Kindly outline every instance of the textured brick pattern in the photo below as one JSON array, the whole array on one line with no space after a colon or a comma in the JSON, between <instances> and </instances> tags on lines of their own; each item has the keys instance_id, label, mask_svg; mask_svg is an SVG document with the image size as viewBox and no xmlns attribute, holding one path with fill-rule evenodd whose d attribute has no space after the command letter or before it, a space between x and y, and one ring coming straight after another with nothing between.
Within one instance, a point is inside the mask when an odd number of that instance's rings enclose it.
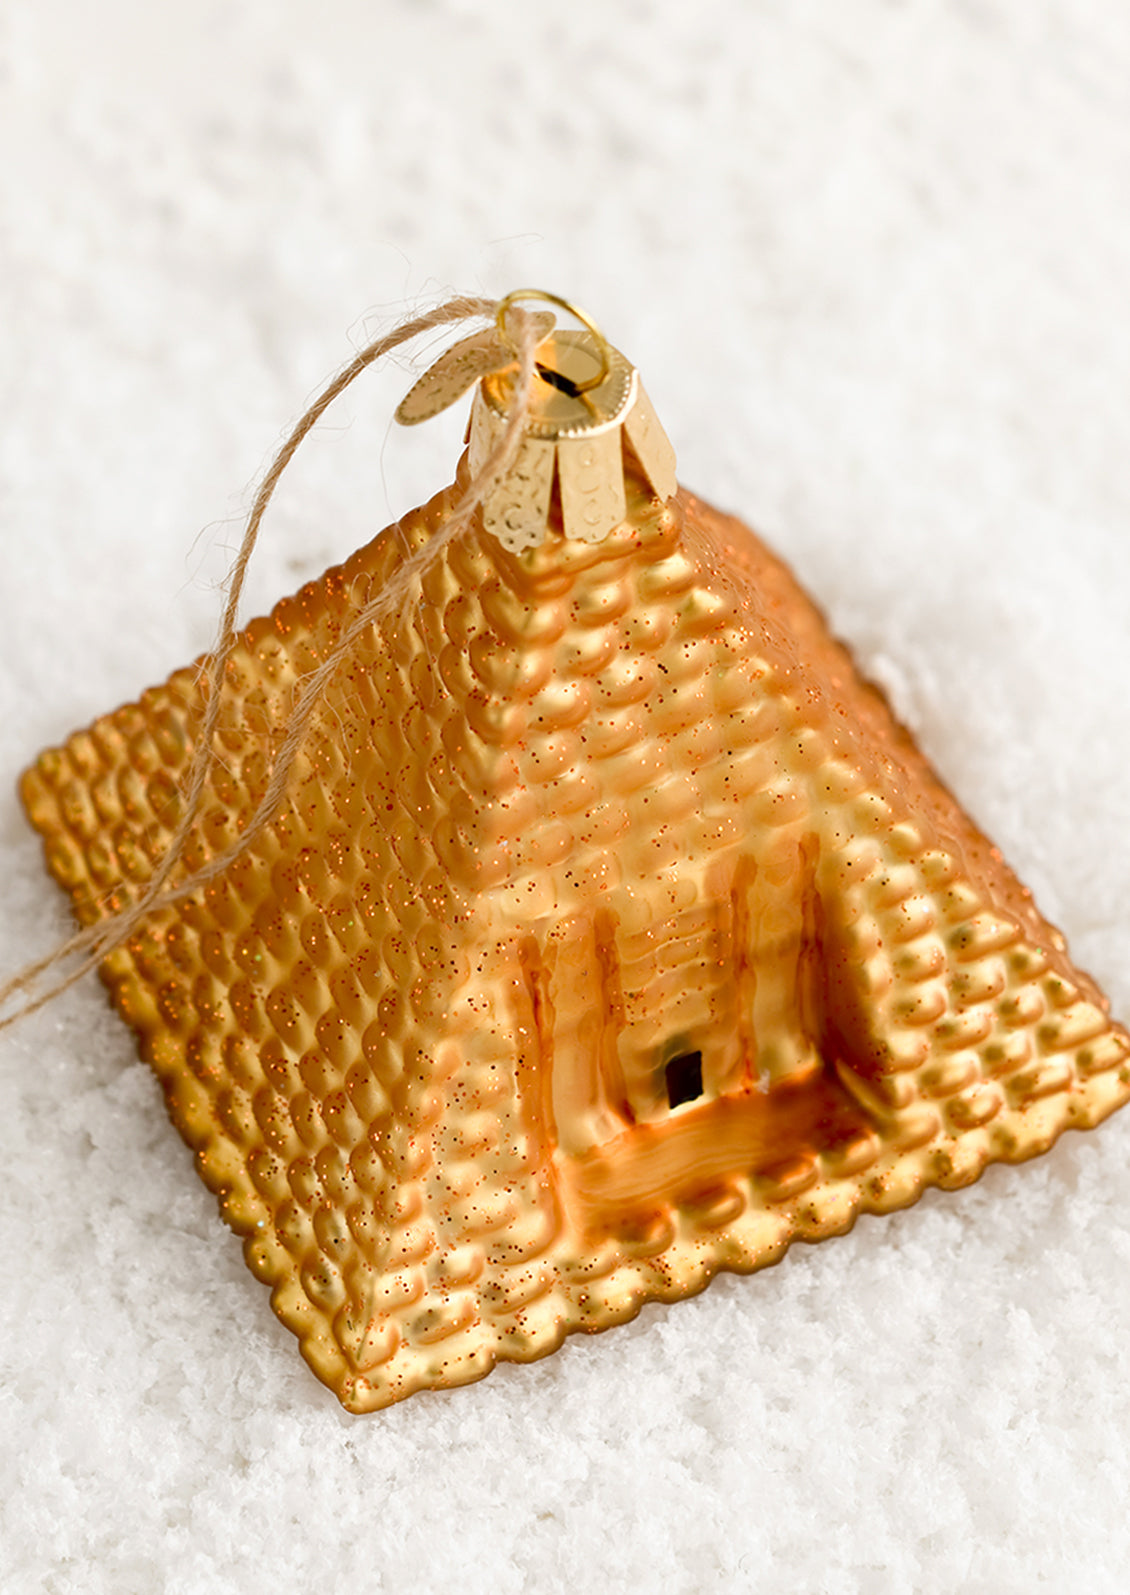
<instances>
[{"instance_id":1,"label":"textured brick pattern","mask_svg":"<svg viewBox=\"0 0 1130 1595\"><path fill-rule=\"evenodd\" d=\"M543 1356L574 1328L596 1329L698 1287L720 1268L757 1269L790 1243L844 1231L859 1211L902 1207L928 1184L965 1184L991 1159L1018 1160L1045 1149L1065 1126L1089 1126L1130 1096L1127 1038L995 852L961 813L786 572L744 527L684 495L662 510L637 489L626 522L601 545L552 543L516 558L480 532L434 559L401 614L374 628L335 681L296 766L286 804L229 872L105 961L104 979L166 1089L171 1116L312 1368L355 1411L481 1376L499 1359ZM80 920L90 923L142 881L169 837L201 707L196 672L186 669L41 758L23 780L23 800ZM260 796L297 681L327 653L351 611L446 515L451 489L248 629L228 675L219 762L184 865L188 870L232 842ZM663 1065L688 1051L701 1053L702 1099L670 1109Z\"/></svg>"}]
</instances>

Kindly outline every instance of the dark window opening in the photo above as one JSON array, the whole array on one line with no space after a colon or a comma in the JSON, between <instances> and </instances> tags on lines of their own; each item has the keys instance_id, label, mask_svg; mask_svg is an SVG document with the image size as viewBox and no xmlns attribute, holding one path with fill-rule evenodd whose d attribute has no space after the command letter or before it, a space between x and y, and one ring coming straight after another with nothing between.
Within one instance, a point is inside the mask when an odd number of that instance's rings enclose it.
<instances>
[{"instance_id":1,"label":"dark window opening","mask_svg":"<svg viewBox=\"0 0 1130 1595\"><path fill-rule=\"evenodd\" d=\"M666 1084L669 1106L673 1109L685 1103L695 1100L703 1095L702 1064L701 1051L679 1055L667 1063L665 1069Z\"/></svg>"}]
</instances>

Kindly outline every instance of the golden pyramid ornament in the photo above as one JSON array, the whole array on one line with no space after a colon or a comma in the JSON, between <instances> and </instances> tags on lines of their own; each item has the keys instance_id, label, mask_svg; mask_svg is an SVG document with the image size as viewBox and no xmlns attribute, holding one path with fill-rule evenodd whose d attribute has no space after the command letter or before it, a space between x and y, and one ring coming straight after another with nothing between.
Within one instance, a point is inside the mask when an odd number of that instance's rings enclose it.
<instances>
[{"instance_id":1,"label":"golden pyramid ornament","mask_svg":"<svg viewBox=\"0 0 1130 1595\"><path fill-rule=\"evenodd\" d=\"M779 1259L791 1241L844 1233L858 1215L911 1204L927 1185L966 1185L992 1160L1018 1161L1046 1150L1065 1127L1091 1127L1130 1096L1130 1041L993 847L963 813L782 563L742 524L676 487L668 447L632 368L597 336L546 330L522 453L478 516L414 576L405 601L366 632L326 689L274 817L218 879L160 912L103 963L104 981L164 1086L172 1118L312 1369L354 1413L481 1377L498 1361L545 1356L573 1329L598 1330L701 1288L720 1268L749 1272ZM261 799L298 682L324 659L360 605L443 526L505 413L515 374L502 322L474 355L472 442L453 486L246 629L228 668L216 763L178 876L229 847ZM146 878L168 843L203 707L198 671L189 667L41 757L22 780L22 799L81 923L92 923Z\"/></svg>"}]
</instances>

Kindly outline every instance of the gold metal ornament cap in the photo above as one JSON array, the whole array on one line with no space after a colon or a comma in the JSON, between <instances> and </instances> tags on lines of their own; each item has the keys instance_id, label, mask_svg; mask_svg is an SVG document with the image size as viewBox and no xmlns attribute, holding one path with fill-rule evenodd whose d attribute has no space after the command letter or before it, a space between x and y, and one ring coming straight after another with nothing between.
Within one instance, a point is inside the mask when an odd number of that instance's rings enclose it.
<instances>
[{"instance_id":1,"label":"gold metal ornament cap","mask_svg":"<svg viewBox=\"0 0 1130 1595\"><path fill-rule=\"evenodd\" d=\"M519 289L500 301L494 327L464 340L449 349L417 383L396 412L402 424L415 424L439 412L477 382L468 433L470 469L477 476L502 438L513 403L518 370L508 320L512 307L522 300L546 301L582 322L583 331L556 331L551 313L535 312L535 326L539 339L535 379L522 441L514 464L484 499L483 526L512 553L541 546L553 524L568 539L598 543L626 518L628 500L624 471L635 469L658 499L668 502L676 493L675 454L635 369L582 309L557 295L535 289Z\"/></svg>"},{"instance_id":2,"label":"gold metal ornament cap","mask_svg":"<svg viewBox=\"0 0 1130 1595\"><path fill-rule=\"evenodd\" d=\"M539 372L524 440L513 468L488 497L483 508L484 526L514 553L540 545L548 534L555 485L559 495L561 531L565 537L591 543L603 540L626 516L625 452L627 448L659 500L668 500L676 493L675 455L636 371L618 350L608 348L605 374L590 388L577 387L601 372L601 350L589 332L555 332L539 350L539 364L556 375L556 384ZM514 372L505 371L484 377L475 396L469 434L471 471L478 472L500 439L512 397Z\"/></svg>"}]
</instances>

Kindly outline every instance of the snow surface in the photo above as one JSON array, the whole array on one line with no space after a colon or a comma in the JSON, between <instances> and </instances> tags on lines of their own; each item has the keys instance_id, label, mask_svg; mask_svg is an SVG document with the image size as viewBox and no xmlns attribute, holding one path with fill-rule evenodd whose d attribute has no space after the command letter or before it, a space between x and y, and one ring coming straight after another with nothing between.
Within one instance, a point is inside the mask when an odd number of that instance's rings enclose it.
<instances>
[{"instance_id":1,"label":"snow surface","mask_svg":"<svg viewBox=\"0 0 1130 1595\"><path fill-rule=\"evenodd\" d=\"M1130 448L1130 10L1118 0L636 0L524 6L513 0L195 0L8 0L0 12L0 312L2 967L50 945L66 921L11 789L33 753L187 661L210 640L220 581L256 474L305 398L370 330L447 290L542 284L578 298L640 366L692 488L749 519L790 559L1124 1016L1130 1015L1130 849L1125 771L1130 740ZM349 1419L307 1371L196 1177L127 1034L93 983L1 1041L0 1590L83 1595L614 1591L1120 1593L1130 1585L1130 1275L1130 1114L959 1194L944 1194L698 1297L449 1395L420 1395L381 1416ZM403 363L365 381L305 447L266 526L249 614L293 589L450 477L463 417L400 434L387 421L408 380Z\"/></svg>"}]
</instances>

